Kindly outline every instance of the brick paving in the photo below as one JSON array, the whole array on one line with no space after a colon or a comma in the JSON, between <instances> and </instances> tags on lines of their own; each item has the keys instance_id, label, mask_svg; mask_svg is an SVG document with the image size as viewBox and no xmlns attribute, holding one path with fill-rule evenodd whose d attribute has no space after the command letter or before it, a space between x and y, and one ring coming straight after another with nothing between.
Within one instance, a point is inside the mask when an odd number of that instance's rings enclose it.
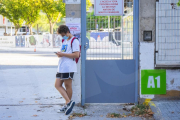
<instances>
[{"instance_id":1,"label":"brick paving","mask_svg":"<svg viewBox=\"0 0 180 120\"><path fill-rule=\"evenodd\" d=\"M162 101L152 101L149 103L153 112L154 112L154 116L155 120L180 120L180 100L162 100L164 101L160 100Z\"/></svg>"}]
</instances>

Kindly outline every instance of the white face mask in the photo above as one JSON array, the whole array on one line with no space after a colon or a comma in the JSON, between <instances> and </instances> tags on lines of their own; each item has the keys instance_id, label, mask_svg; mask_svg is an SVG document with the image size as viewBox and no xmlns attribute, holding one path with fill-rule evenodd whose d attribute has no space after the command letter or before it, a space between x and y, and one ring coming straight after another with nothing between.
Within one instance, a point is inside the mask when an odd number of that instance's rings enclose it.
<instances>
[{"instance_id":1,"label":"white face mask","mask_svg":"<svg viewBox=\"0 0 180 120\"><path fill-rule=\"evenodd\" d=\"M62 38L65 40L66 40L70 37L67 37L66 35Z\"/></svg>"}]
</instances>

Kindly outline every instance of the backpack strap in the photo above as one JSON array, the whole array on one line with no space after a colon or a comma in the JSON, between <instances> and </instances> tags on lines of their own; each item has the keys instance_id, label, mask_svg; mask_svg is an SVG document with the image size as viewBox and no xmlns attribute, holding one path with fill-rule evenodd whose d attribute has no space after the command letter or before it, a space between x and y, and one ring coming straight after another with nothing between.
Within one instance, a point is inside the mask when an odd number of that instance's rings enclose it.
<instances>
[{"instance_id":1,"label":"backpack strap","mask_svg":"<svg viewBox=\"0 0 180 120\"><path fill-rule=\"evenodd\" d=\"M75 39L79 39L75 37L71 40L71 47L72 49L72 44Z\"/></svg>"},{"instance_id":2,"label":"backpack strap","mask_svg":"<svg viewBox=\"0 0 180 120\"><path fill-rule=\"evenodd\" d=\"M62 39L62 44L64 41L64 39Z\"/></svg>"},{"instance_id":3,"label":"backpack strap","mask_svg":"<svg viewBox=\"0 0 180 120\"><path fill-rule=\"evenodd\" d=\"M72 44L75 39L79 39L75 37L71 40L71 47L73 53L73 51ZM75 59L76 58L73 58L73 62Z\"/></svg>"}]
</instances>

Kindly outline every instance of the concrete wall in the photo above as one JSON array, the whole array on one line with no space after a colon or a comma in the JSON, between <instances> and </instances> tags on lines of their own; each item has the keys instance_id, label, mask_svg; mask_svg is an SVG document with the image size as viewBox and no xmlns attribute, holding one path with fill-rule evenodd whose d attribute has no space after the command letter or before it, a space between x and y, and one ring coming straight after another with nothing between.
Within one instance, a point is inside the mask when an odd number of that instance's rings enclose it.
<instances>
[{"instance_id":1,"label":"concrete wall","mask_svg":"<svg viewBox=\"0 0 180 120\"><path fill-rule=\"evenodd\" d=\"M139 15L139 38L140 45L139 47L140 51L139 56L139 66L140 70L139 79L139 84L141 81L140 77L141 75L141 70L146 69L158 69L154 67L156 63L155 61L156 37L156 0L140 0L140 6L139 10L140 14ZM159 99L172 98L180 98L180 69L161 68L159 69L166 69L166 84L167 94L165 95L141 95L141 89L139 90L140 96L140 98L150 98L155 100ZM152 31L152 40L151 42L147 42L143 41L143 31L145 30Z\"/></svg>"},{"instance_id":2,"label":"concrete wall","mask_svg":"<svg viewBox=\"0 0 180 120\"><path fill-rule=\"evenodd\" d=\"M139 39L141 43L143 40L143 31L147 30L148 31L152 31L152 41L155 42L155 31L156 25L155 27L156 20L155 22L156 16L156 0L140 0L139 3L140 3L139 7L140 5L139 12L140 12L139 15L139 24L140 22L139 26L140 24L139 29Z\"/></svg>"},{"instance_id":3,"label":"concrete wall","mask_svg":"<svg viewBox=\"0 0 180 120\"><path fill-rule=\"evenodd\" d=\"M75 2L73 5L72 2L68 3L66 1L66 24L70 24L68 23L75 24L81 24L81 6L80 2ZM77 65L78 71L78 72L74 74L73 86L73 90L74 92L72 98L76 103L80 103L81 101L81 59L80 59Z\"/></svg>"}]
</instances>

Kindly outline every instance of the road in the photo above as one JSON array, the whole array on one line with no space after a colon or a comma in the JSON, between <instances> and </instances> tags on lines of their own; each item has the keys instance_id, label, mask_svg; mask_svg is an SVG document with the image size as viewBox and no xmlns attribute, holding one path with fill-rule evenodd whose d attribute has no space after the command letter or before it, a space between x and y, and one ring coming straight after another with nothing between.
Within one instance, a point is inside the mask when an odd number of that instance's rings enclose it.
<instances>
[{"instance_id":1,"label":"road","mask_svg":"<svg viewBox=\"0 0 180 120\"><path fill-rule=\"evenodd\" d=\"M61 95L57 91L54 86L56 70L58 61L58 59L53 52L39 52L17 51L5 51L1 50L0 53L0 120L12 119L13 120L19 120L17 119L23 120L42 119L47 120L54 119L66 119L68 116L61 117L56 111L64 102ZM50 116L43 116L46 112Z\"/></svg>"}]
</instances>

